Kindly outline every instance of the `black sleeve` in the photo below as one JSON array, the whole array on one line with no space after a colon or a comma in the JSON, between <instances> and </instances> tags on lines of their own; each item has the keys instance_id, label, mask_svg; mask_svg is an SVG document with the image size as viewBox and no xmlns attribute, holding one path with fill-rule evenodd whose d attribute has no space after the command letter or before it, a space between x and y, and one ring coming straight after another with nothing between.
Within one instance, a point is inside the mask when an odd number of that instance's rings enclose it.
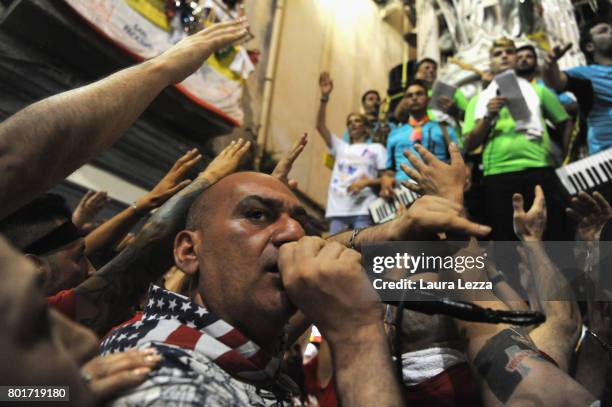
<instances>
[{"instance_id":1,"label":"black sleeve","mask_svg":"<svg viewBox=\"0 0 612 407\"><path fill-rule=\"evenodd\" d=\"M576 96L577 100L580 110L584 117L588 116L593 104L594 94L591 80L574 77L567 73L566 74L568 78L567 84L565 90L571 92Z\"/></svg>"}]
</instances>

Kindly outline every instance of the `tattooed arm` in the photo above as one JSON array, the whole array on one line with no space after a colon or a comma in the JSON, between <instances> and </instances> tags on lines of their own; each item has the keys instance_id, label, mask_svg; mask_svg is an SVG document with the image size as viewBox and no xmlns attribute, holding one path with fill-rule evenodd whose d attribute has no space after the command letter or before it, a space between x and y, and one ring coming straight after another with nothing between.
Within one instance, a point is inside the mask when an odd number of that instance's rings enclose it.
<instances>
[{"instance_id":1,"label":"tattooed arm","mask_svg":"<svg viewBox=\"0 0 612 407\"><path fill-rule=\"evenodd\" d=\"M545 228L547 217L546 204L543 189L538 184L535 189L535 197L531 208L525 212L523 196L517 192L513 197L513 206L514 210L513 221L515 233L524 243L522 248L532 274L535 288L540 299L540 305L546 315L546 322L534 329L530 335L538 347L552 357L564 371L568 372L574 353L574 347L581 333L582 321L579 308L569 282L549 258L542 243L542 238Z\"/></svg>"},{"instance_id":2,"label":"tattooed arm","mask_svg":"<svg viewBox=\"0 0 612 407\"><path fill-rule=\"evenodd\" d=\"M132 243L114 259L76 288L76 320L101 334L106 333L112 326L124 321L129 315L130 309L136 304L148 285L160 277L172 264L171 248L174 237L178 231L184 227L186 214L194 200L207 188L223 177L235 171L242 156L248 151L251 143L241 140L226 147L195 180L169 200L158 210L144 226Z\"/></svg>"},{"instance_id":3,"label":"tattooed arm","mask_svg":"<svg viewBox=\"0 0 612 407\"><path fill-rule=\"evenodd\" d=\"M456 324L466 340L468 358L482 383L483 402L487 406L523 406L527 405L542 406L589 406L596 400L586 389L542 355L526 333L518 328L473 323L456 320ZM480 306L492 306L481 302Z\"/></svg>"}]
</instances>

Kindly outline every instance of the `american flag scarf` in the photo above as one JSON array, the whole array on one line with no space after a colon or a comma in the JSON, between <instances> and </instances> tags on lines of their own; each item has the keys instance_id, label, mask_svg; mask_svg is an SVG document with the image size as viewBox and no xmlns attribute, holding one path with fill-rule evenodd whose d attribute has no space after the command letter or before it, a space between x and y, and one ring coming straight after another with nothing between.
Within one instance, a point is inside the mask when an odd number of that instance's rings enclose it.
<instances>
[{"instance_id":1,"label":"american flag scarf","mask_svg":"<svg viewBox=\"0 0 612 407\"><path fill-rule=\"evenodd\" d=\"M270 355L236 329L205 308L192 302L186 297L163 289L152 284L149 290L145 309L140 319L119 326L109 333L102 343L100 351L102 355L119 352L153 342L169 345L203 354L224 370L237 379L278 394L287 394L293 392L296 385L285 375L280 373L281 359Z\"/></svg>"}]
</instances>

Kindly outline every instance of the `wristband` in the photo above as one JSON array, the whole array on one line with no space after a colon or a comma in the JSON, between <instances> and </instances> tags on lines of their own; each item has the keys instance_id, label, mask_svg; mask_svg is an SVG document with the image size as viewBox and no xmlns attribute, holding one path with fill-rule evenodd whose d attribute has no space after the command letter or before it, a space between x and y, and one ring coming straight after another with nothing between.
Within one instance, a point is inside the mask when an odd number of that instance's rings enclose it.
<instances>
[{"instance_id":1,"label":"wristband","mask_svg":"<svg viewBox=\"0 0 612 407\"><path fill-rule=\"evenodd\" d=\"M363 228L358 228L354 229L350 238L346 245L349 248L354 250L358 250L357 249L355 246L355 240L357 236L361 231L365 229L365 227Z\"/></svg>"},{"instance_id":2,"label":"wristband","mask_svg":"<svg viewBox=\"0 0 612 407\"><path fill-rule=\"evenodd\" d=\"M321 95L320 102L325 103L327 103L329 100L329 96L322 96Z\"/></svg>"},{"instance_id":3,"label":"wristband","mask_svg":"<svg viewBox=\"0 0 612 407\"><path fill-rule=\"evenodd\" d=\"M142 208L139 208L136 201L134 201L130 206L135 212L138 215L142 215L147 212L146 211L146 210Z\"/></svg>"}]
</instances>

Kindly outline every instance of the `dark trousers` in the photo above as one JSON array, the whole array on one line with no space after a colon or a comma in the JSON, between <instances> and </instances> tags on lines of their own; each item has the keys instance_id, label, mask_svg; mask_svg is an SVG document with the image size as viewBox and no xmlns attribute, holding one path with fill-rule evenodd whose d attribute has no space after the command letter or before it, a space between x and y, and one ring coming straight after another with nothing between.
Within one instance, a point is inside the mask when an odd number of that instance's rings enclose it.
<instances>
[{"instance_id":1,"label":"dark trousers","mask_svg":"<svg viewBox=\"0 0 612 407\"><path fill-rule=\"evenodd\" d=\"M527 169L523 171L487 176L483 176L484 194L484 224L491 226L492 230L489 239L495 241L515 241L519 240L513 230L513 212L512 197L514 193L522 193L524 200L524 208L527 212L532 205L535 195L535 185L541 185L545 196L547 212L547 224L542 240L555 241L574 241L574 225L564 212L568 203L552 167ZM496 245L493 252L498 269L504 272L508 281L516 288L520 287L518 271L518 259L515 247L506 245L502 246ZM563 253L551 260L559 267L574 263L572 253Z\"/></svg>"},{"instance_id":2,"label":"dark trousers","mask_svg":"<svg viewBox=\"0 0 612 407\"><path fill-rule=\"evenodd\" d=\"M562 191L554 170L552 167L534 168L516 172L485 176L483 178L484 190L484 223L492 227L492 232L489 239L499 241L514 241L518 239L513 230L513 212L512 197L515 192L523 194L525 211L528 211L532 204L535 194L535 186L540 185L544 192L547 210L547 225L544 233L543 240L565 241L574 241L574 227L565 212L568 203Z\"/></svg>"}]
</instances>

